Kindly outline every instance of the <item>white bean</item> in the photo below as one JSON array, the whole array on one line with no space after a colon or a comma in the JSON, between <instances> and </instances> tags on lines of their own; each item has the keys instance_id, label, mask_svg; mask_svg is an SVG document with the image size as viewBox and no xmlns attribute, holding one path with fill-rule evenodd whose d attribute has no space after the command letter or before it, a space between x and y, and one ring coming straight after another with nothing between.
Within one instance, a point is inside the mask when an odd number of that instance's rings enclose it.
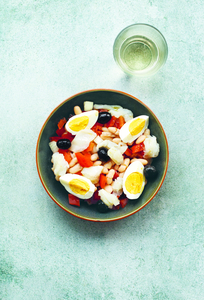
<instances>
[{"instance_id":1,"label":"white bean","mask_svg":"<svg viewBox=\"0 0 204 300\"><path fill-rule=\"evenodd\" d=\"M115 170L114 169L110 169L107 175L108 178L112 179L115 173Z\"/></svg>"},{"instance_id":2,"label":"white bean","mask_svg":"<svg viewBox=\"0 0 204 300\"><path fill-rule=\"evenodd\" d=\"M103 163L101 161L94 161L93 166L99 166Z\"/></svg>"},{"instance_id":3,"label":"white bean","mask_svg":"<svg viewBox=\"0 0 204 300\"><path fill-rule=\"evenodd\" d=\"M118 144L122 141L121 140L120 138L113 138L113 140L112 140L114 143Z\"/></svg>"},{"instance_id":4,"label":"white bean","mask_svg":"<svg viewBox=\"0 0 204 300\"><path fill-rule=\"evenodd\" d=\"M97 145L95 144L93 148L92 153L97 153Z\"/></svg>"},{"instance_id":5,"label":"white bean","mask_svg":"<svg viewBox=\"0 0 204 300\"><path fill-rule=\"evenodd\" d=\"M102 131L104 132L108 132L110 130L106 127L102 127Z\"/></svg>"},{"instance_id":6,"label":"white bean","mask_svg":"<svg viewBox=\"0 0 204 300\"><path fill-rule=\"evenodd\" d=\"M114 162L110 160L110 161L104 164L104 167L108 169L112 169L111 168L114 164Z\"/></svg>"},{"instance_id":7,"label":"white bean","mask_svg":"<svg viewBox=\"0 0 204 300\"><path fill-rule=\"evenodd\" d=\"M120 129L117 129L115 133L115 135L119 135Z\"/></svg>"},{"instance_id":8,"label":"white bean","mask_svg":"<svg viewBox=\"0 0 204 300\"><path fill-rule=\"evenodd\" d=\"M144 135L139 136L136 141L136 144L139 144L143 142L146 138L147 137L143 134Z\"/></svg>"},{"instance_id":9,"label":"white bean","mask_svg":"<svg viewBox=\"0 0 204 300\"><path fill-rule=\"evenodd\" d=\"M117 132L117 128L115 127L110 127L108 128L109 132L116 134L115 133Z\"/></svg>"},{"instance_id":10,"label":"white bean","mask_svg":"<svg viewBox=\"0 0 204 300\"><path fill-rule=\"evenodd\" d=\"M115 163L114 169L117 171L119 169L119 165L116 165Z\"/></svg>"},{"instance_id":11,"label":"white bean","mask_svg":"<svg viewBox=\"0 0 204 300\"><path fill-rule=\"evenodd\" d=\"M111 194L113 190L112 187L113 186L107 185L104 187L104 191L105 190L109 193Z\"/></svg>"},{"instance_id":12,"label":"white bean","mask_svg":"<svg viewBox=\"0 0 204 300\"><path fill-rule=\"evenodd\" d=\"M108 172L108 168L104 167L103 166L102 173L104 174L108 174L109 170Z\"/></svg>"},{"instance_id":13,"label":"white bean","mask_svg":"<svg viewBox=\"0 0 204 300\"><path fill-rule=\"evenodd\" d=\"M100 136L102 140L107 140L112 141L112 137L109 137L101 135L102 136Z\"/></svg>"},{"instance_id":14,"label":"white bean","mask_svg":"<svg viewBox=\"0 0 204 300\"><path fill-rule=\"evenodd\" d=\"M138 159L143 165L147 165L148 163L149 162L145 159Z\"/></svg>"},{"instance_id":15,"label":"white bean","mask_svg":"<svg viewBox=\"0 0 204 300\"><path fill-rule=\"evenodd\" d=\"M78 161L76 157L72 158L72 159L69 164L70 167L73 167Z\"/></svg>"},{"instance_id":16,"label":"white bean","mask_svg":"<svg viewBox=\"0 0 204 300\"><path fill-rule=\"evenodd\" d=\"M75 153L74 152L70 152L72 158L76 157Z\"/></svg>"},{"instance_id":17,"label":"white bean","mask_svg":"<svg viewBox=\"0 0 204 300\"><path fill-rule=\"evenodd\" d=\"M73 166L73 167L69 169L69 173L74 174L82 170L83 168L82 167L78 162L77 164Z\"/></svg>"},{"instance_id":18,"label":"white bean","mask_svg":"<svg viewBox=\"0 0 204 300\"><path fill-rule=\"evenodd\" d=\"M112 178L107 178L106 183L107 181L107 185L111 185L112 183Z\"/></svg>"},{"instance_id":19,"label":"white bean","mask_svg":"<svg viewBox=\"0 0 204 300\"><path fill-rule=\"evenodd\" d=\"M130 158L125 158L123 162L123 166L124 165L127 167L130 163Z\"/></svg>"},{"instance_id":20,"label":"white bean","mask_svg":"<svg viewBox=\"0 0 204 300\"><path fill-rule=\"evenodd\" d=\"M101 138L106 137L114 137L114 135L110 132L102 132L100 136Z\"/></svg>"},{"instance_id":21,"label":"white bean","mask_svg":"<svg viewBox=\"0 0 204 300\"><path fill-rule=\"evenodd\" d=\"M118 170L121 174L122 173L126 170L127 166L122 164L122 166L121 164Z\"/></svg>"},{"instance_id":22,"label":"white bean","mask_svg":"<svg viewBox=\"0 0 204 300\"><path fill-rule=\"evenodd\" d=\"M150 129L147 128L144 132L143 134L147 137L150 136Z\"/></svg>"},{"instance_id":23,"label":"white bean","mask_svg":"<svg viewBox=\"0 0 204 300\"><path fill-rule=\"evenodd\" d=\"M80 107L79 106L75 106L74 109L74 111L75 115L83 113L82 112L82 111Z\"/></svg>"},{"instance_id":24,"label":"white bean","mask_svg":"<svg viewBox=\"0 0 204 300\"><path fill-rule=\"evenodd\" d=\"M132 146L134 142L134 141L126 143L129 145L127 146Z\"/></svg>"},{"instance_id":25,"label":"white bean","mask_svg":"<svg viewBox=\"0 0 204 300\"><path fill-rule=\"evenodd\" d=\"M95 153L91 155L91 161L95 161L99 158L97 153Z\"/></svg>"}]
</instances>

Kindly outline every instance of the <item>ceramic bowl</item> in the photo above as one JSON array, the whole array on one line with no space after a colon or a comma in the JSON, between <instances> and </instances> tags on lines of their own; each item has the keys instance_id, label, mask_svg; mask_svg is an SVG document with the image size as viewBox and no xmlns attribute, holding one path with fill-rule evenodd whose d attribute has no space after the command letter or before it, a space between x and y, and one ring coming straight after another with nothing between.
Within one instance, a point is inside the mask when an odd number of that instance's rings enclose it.
<instances>
[{"instance_id":1,"label":"ceramic bowl","mask_svg":"<svg viewBox=\"0 0 204 300\"><path fill-rule=\"evenodd\" d=\"M97 90L90 90L79 93L70 97L57 106L50 114L43 125L38 137L36 151L36 158L37 170L43 186L48 194L54 202L67 212L74 216L88 221L103 222L113 221L122 219L134 214L146 206L155 196L161 187L166 175L169 157L168 144L164 130L158 119L152 111L143 103L138 99L133 96L123 92L114 90L99 89ZM158 157L154 159L154 164L158 171L158 176L154 181L148 182L141 196L137 200L131 201L122 209L116 210L112 210L107 213L98 213L94 207L84 203L79 207L69 205L68 200L68 194L64 187L56 180L51 169L52 165L51 160L52 153L49 147L49 138L55 134L58 121L62 118L73 114L73 109L75 105L79 105L82 109L84 101L93 101L94 103L101 104L120 105L125 108L129 109L133 112L134 116L141 115L149 115L149 127L152 135L155 135L160 146L160 153Z\"/></svg>"}]
</instances>

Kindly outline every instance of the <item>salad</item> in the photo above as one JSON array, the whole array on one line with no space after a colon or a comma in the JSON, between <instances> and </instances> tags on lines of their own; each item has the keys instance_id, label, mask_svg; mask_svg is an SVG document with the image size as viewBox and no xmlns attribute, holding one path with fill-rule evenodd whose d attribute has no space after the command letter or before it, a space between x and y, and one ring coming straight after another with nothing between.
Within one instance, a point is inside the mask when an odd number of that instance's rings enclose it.
<instances>
[{"instance_id":1,"label":"salad","mask_svg":"<svg viewBox=\"0 0 204 300\"><path fill-rule=\"evenodd\" d=\"M80 206L83 200L90 205L94 205L99 212L106 212L111 210L124 208L128 202L139 198L143 191L148 180L154 180L157 174L157 170L152 164L153 159L159 155L159 145L155 136L151 135L149 127L149 116L145 115L133 116L132 111L117 105L94 104L94 102L85 100L83 110L78 106L74 106L74 115L60 119L56 125L56 135L50 138L49 146L52 151L52 155L51 159L53 172L55 177L68 192L68 200L70 205Z\"/></svg>"}]
</instances>

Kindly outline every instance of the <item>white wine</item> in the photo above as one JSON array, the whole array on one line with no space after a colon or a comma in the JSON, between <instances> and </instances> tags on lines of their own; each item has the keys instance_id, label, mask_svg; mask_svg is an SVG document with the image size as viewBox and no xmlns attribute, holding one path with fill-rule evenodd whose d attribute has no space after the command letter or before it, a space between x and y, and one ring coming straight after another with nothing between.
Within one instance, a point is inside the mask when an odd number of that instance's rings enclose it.
<instances>
[{"instance_id":1,"label":"white wine","mask_svg":"<svg viewBox=\"0 0 204 300\"><path fill-rule=\"evenodd\" d=\"M141 36L134 36L130 38L126 40L125 40L121 47L120 51L120 55L122 62L127 66L125 67L131 69L134 73L134 70L137 71L143 70L147 68L152 66L157 60L158 52L156 45L150 40L145 37Z\"/></svg>"},{"instance_id":2,"label":"white wine","mask_svg":"<svg viewBox=\"0 0 204 300\"><path fill-rule=\"evenodd\" d=\"M168 47L165 39L161 33L155 28L147 24L138 23L129 26L125 28L119 33L114 42L113 49L113 55L115 60L121 69L129 75L134 75L139 77L148 76L155 74L165 63L168 55Z\"/></svg>"}]
</instances>

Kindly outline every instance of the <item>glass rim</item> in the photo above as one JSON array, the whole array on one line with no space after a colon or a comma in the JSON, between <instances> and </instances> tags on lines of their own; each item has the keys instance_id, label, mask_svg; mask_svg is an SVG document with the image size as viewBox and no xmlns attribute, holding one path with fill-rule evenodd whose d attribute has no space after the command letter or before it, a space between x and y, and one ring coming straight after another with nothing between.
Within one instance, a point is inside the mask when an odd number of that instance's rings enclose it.
<instances>
[{"instance_id":1,"label":"glass rim","mask_svg":"<svg viewBox=\"0 0 204 300\"><path fill-rule=\"evenodd\" d=\"M116 41L119 36L128 29L132 27L139 26L149 27L153 29L159 33L163 39L166 45L167 49L168 52L168 45L166 39L159 29L158 30L155 26L145 23L135 23L130 25L129 25L122 29L118 34L115 39L114 43L114 45Z\"/></svg>"}]
</instances>

